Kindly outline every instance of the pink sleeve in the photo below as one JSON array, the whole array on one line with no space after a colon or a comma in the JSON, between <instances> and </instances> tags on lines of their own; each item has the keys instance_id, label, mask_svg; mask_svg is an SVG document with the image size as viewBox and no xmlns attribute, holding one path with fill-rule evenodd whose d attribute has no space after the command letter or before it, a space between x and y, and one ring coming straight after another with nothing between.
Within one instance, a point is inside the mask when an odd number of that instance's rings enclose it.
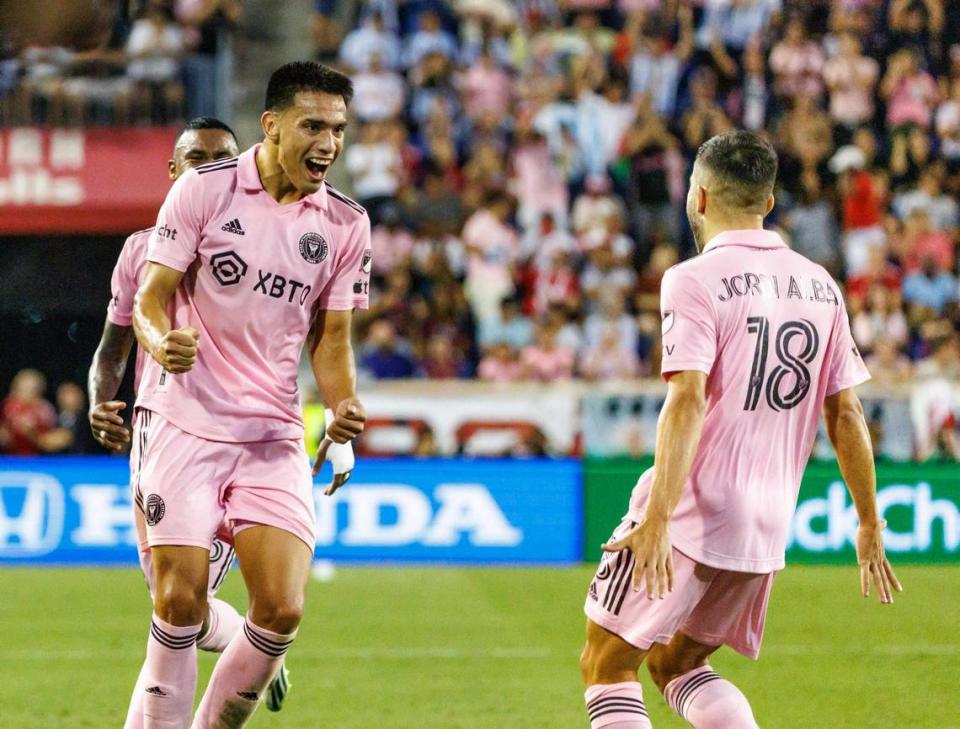
<instances>
[{"instance_id":1,"label":"pink sleeve","mask_svg":"<svg viewBox=\"0 0 960 729\"><path fill-rule=\"evenodd\" d=\"M343 254L330 281L318 299L319 309L343 311L368 308L369 283L373 254L371 240L370 218L364 213L354 228L350 241Z\"/></svg>"},{"instance_id":2,"label":"pink sleeve","mask_svg":"<svg viewBox=\"0 0 960 729\"><path fill-rule=\"evenodd\" d=\"M695 370L710 375L716 355L717 337L717 315L707 290L693 277L681 269L671 268L662 278L661 289L662 337L663 341L661 373L667 380L669 374L681 371Z\"/></svg>"},{"instance_id":3,"label":"pink sleeve","mask_svg":"<svg viewBox=\"0 0 960 729\"><path fill-rule=\"evenodd\" d=\"M196 257L200 241L203 224L201 212L204 192L200 177L196 171L190 170L176 181L167 196L158 215L156 226L148 241L147 260L161 264L182 272L187 270Z\"/></svg>"},{"instance_id":4,"label":"pink sleeve","mask_svg":"<svg viewBox=\"0 0 960 729\"><path fill-rule=\"evenodd\" d=\"M135 246L134 236L130 236L126 240L113 270L111 281L111 298L107 308L107 320L119 326L132 326L133 304L138 285L136 273L137 267L133 254Z\"/></svg>"},{"instance_id":5,"label":"pink sleeve","mask_svg":"<svg viewBox=\"0 0 960 729\"><path fill-rule=\"evenodd\" d=\"M870 375L864 363L853 339L845 305L841 298L841 304L838 310L838 314L831 337L831 356L828 372L828 383L826 391L827 397L843 390L860 384L870 379Z\"/></svg>"}]
</instances>

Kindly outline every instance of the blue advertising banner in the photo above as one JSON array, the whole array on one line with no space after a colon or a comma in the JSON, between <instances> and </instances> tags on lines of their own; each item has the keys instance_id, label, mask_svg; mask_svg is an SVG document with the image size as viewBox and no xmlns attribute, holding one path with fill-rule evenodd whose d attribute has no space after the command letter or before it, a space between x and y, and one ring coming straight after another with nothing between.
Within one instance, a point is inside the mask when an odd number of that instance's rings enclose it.
<instances>
[{"instance_id":1,"label":"blue advertising banner","mask_svg":"<svg viewBox=\"0 0 960 729\"><path fill-rule=\"evenodd\" d=\"M322 495L330 476L328 467L317 479L317 557L340 561L568 564L582 560L582 465L576 460L372 460L361 460L350 482L332 497ZM126 460L108 457L48 457L44 458L0 458L0 565L41 564L129 565L137 563Z\"/></svg>"}]
</instances>

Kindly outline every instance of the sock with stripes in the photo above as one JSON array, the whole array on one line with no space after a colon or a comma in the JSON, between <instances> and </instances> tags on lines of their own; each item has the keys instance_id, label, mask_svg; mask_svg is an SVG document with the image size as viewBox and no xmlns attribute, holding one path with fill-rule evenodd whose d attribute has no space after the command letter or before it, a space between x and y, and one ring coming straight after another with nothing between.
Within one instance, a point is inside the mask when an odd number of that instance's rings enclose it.
<instances>
[{"instance_id":1,"label":"sock with stripes","mask_svg":"<svg viewBox=\"0 0 960 729\"><path fill-rule=\"evenodd\" d=\"M188 726L196 689L197 675L197 659L196 640L202 625L180 627L167 623L154 614L147 646L146 659L141 676L143 682L140 694L143 708L143 729L184 729Z\"/></svg>"},{"instance_id":2,"label":"sock with stripes","mask_svg":"<svg viewBox=\"0 0 960 729\"><path fill-rule=\"evenodd\" d=\"M241 635L232 640L217 663L194 719L192 729L238 729L244 726L257 707L267 687L283 663L285 653L294 640L296 632L288 635L278 634L255 626L247 616Z\"/></svg>"},{"instance_id":3,"label":"sock with stripes","mask_svg":"<svg viewBox=\"0 0 960 729\"><path fill-rule=\"evenodd\" d=\"M210 652L221 653L225 650L231 639L239 634L244 624L244 620L233 606L212 596L208 596L208 604L209 610L206 630L198 638L197 647L202 650Z\"/></svg>"},{"instance_id":4,"label":"sock with stripes","mask_svg":"<svg viewBox=\"0 0 960 729\"><path fill-rule=\"evenodd\" d=\"M675 712L685 719L696 729L759 729L748 701L744 695L735 685L716 674L709 665L704 665L672 680L664 689L664 695L667 702Z\"/></svg>"},{"instance_id":5,"label":"sock with stripes","mask_svg":"<svg viewBox=\"0 0 960 729\"><path fill-rule=\"evenodd\" d=\"M598 684L590 686L585 693L586 705L591 724L591 729L651 729L652 725L649 720L643 700L641 683L635 682L624 682L615 684Z\"/></svg>"}]
</instances>

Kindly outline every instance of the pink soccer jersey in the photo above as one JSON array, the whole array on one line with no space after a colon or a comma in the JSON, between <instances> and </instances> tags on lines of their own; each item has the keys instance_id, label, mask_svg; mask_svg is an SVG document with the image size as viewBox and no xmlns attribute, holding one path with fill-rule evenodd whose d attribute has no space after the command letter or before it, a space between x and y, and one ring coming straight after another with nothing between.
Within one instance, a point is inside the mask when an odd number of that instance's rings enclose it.
<instances>
[{"instance_id":1,"label":"pink soccer jersey","mask_svg":"<svg viewBox=\"0 0 960 729\"><path fill-rule=\"evenodd\" d=\"M133 307L135 295L139 286L140 277L145 267L148 241L153 228L149 228L132 234L126 239L114 268L111 279L111 299L107 308L107 319L118 326L132 327ZM134 378L134 393L139 392L139 385L146 357L141 347L137 347Z\"/></svg>"},{"instance_id":2,"label":"pink soccer jersey","mask_svg":"<svg viewBox=\"0 0 960 729\"><path fill-rule=\"evenodd\" d=\"M837 287L825 269L789 249L777 233L760 230L728 231L713 238L699 255L668 270L661 286L663 344L662 375L691 370L707 373L706 413L698 452L669 527L674 546L689 557L712 567L763 574L784 567L784 553L801 477L811 451L825 397L870 379L850 334L846 309ZM640 522L654 473L644 472L634 490L628 516Z\"/></svg>"},{"instance_id":3,"label":"pink soccer jersey","mask_svg":"<svg viewBox=\"0 0 960 729\"><path fill-rule=\"evenodd\" d=\"M200 332L196 365L188 373L167 374L151 357L147 359L137 405L157 412L183 431L214 441L243 442L303 438L303 426L297 380L300 355L311 324L318 310L349 310L366 307L372 258L369 220L363 208L328 185L293 204L281 205L263 190L255 160L257 145L234 159L211 163L186 172L175 182L162 207L148 247L147 260L186 272L172 302L171 328L194 327Z\"/></svg>"}]
</instances>

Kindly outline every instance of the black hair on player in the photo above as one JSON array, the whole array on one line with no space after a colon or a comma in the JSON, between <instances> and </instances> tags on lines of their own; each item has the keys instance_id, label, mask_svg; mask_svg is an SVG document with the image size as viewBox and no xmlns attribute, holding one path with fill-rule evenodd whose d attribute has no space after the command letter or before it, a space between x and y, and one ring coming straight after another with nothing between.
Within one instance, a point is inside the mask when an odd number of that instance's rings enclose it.
<instances>
[{"instance_id":1,"label":"black hair on player","mask_svg":"<svg viewBox=\"0 0 960 729\"><path fill-rule=\"evenodd\" d=\"M268 83L265 99L265 111L279 111L291 105L296 94L303 91L318 92L341 96L345 104L349 104L353 96L353 84L349 77L330 67L315 61L298 61L285 64L273 72Z\"/></svg>"},{"instance_id":2,"label":"black hair on player","mask_svg":"<svg viewBox=\"0 0 960 729\"><path fill-rule=\"evenodd\" d=\"M239 143L235 132L225 123L218 119L213 117L201 116L192 119L185 123L178 133L177 138L178 142L182 135L188 131L197 130L207 130L211 129L224 131L230 134L233 138L235 142Z\"/></svg>"},{"instance_id":3,"label":"black hair on player","mask_svg":"<svg viewBox=\"0 0 960 729\"><path fill-rule=\"evenodd\" d=\"M764 138L752 131L736 130L713 137L701 145L697 154L696 161L703 166L714 182L712 192L720 198L723 205L733 210L765 213L767 200L773 191L778 169L778 157L772 145Z\"/></svg>"}]
</instances>

